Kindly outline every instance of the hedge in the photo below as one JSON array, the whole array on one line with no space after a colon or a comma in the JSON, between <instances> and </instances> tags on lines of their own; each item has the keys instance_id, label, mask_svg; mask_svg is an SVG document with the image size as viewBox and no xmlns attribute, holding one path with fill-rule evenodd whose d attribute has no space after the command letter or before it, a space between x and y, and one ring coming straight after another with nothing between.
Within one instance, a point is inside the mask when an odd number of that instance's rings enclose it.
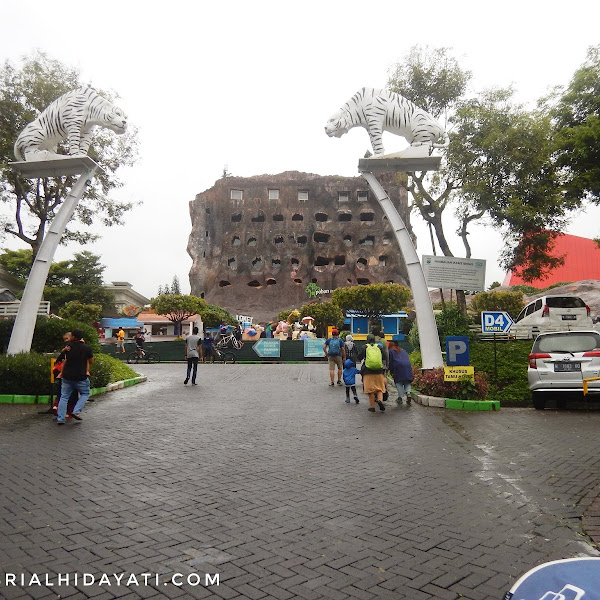
<instances>
[{"instance_id":1,"label":"hedge","mask_svg":"<svg viewBox=\"0 0 600 600\"><path fill-rule=\"evenodd\" d=\"M53 387L50 381L50 356L33 352L14 355L0 355L0 395L47 395ZM90 369L90 388L101 388L112 382L136 377L138 374L125 364L110 356L100 354L96 355Z\"/></svg>"}]
</instances>

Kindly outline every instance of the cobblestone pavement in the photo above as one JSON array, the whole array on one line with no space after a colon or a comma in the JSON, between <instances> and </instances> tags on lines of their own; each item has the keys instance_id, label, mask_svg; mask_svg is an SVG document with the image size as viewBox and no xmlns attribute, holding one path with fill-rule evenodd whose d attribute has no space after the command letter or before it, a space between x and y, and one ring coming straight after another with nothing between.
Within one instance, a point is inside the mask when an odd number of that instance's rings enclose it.
<instances>
[{"instance_id":1,"label":"cobblestone pavement","mask_svg":"<svg viewBox=\"0 0 600 600\"><path fill-rule=\"evenodd\" d=\"M109 394L85 407L83 423L57 427L48 415L30 415L0 427L2 458L0 465L0 597L12 599L208 598L269 599L499 599L519 575L538 563L565 557L599 554L581 529L582 515L600 491L600 457L597 446L600 411L536 411L529 409L504 409L497 413L471 413L390 403L385 413L368 413L364 397L359 405L343 403L343 388L328 388L326 365L200 365L199 386L183 386L184 365L141 366L149 382ZM6 575L16 574L18 586L6 585ZM125 574L118 587L112 573Z\"/></svg>"}]
</instances>

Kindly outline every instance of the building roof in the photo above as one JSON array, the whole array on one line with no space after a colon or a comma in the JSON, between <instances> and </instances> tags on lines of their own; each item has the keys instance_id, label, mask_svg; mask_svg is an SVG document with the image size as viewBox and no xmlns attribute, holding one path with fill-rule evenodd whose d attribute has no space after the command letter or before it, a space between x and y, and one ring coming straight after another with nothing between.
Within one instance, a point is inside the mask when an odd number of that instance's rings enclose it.
<instances>
[{"instance_id":1,"label":"building roof","mask_svg":"<svg viewBox=\"0 0 600 600\"><path fill-rule=\"evenodd\" d=\"M593 239L565 234L557 237L551 256L558 257L563 256L565 260L563 265L553 269L547 278L526 282L520 277L509 271L504 279L503 286L510 286L524 284L539 288L545 288L556 283L600 279L600 250Z\"/></svg>"},{"instance_id":2,"label":"building roof","mask_svg":"<svg viewBox=\"0 0 600 600\"><path fill-rule=\"evenodd\" d=\"M172 323L167 317L166 315L160 315L153 312L142 312L138 314L137 319L141 324ZM182 321L186 324L189 323L194 322L200 319L200 315L194 315Z\"/></svg>"},{"instance_id":3,"label":"building roof","mask_svg":"<svg viewBox=\"0 0 600 600\"><path fill-rule=\"evenodd\" d=\"M144 324L140 322L135 318L102 318L100 321L100 327L105 328L113 328L111 329L119 328L128 329L141 327Z\"/></svg>"}]
</instances>

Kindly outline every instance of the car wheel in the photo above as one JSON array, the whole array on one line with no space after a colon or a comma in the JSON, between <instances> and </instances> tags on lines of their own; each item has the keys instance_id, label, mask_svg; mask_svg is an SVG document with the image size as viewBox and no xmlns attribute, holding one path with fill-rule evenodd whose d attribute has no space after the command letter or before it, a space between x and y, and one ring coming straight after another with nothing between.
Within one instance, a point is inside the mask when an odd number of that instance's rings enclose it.
<instances>
[{"instance_id":1,"label":"car wheel","mask_svg":"<svg viewBox=\"0 0 600 600\"><path fill-rule=\"evenodd\" d=\"M542 410L545 408L546 400L544 396L538 395L534 395L533 398L533 405L536 410Z\"/></svg>"}]
</instances>

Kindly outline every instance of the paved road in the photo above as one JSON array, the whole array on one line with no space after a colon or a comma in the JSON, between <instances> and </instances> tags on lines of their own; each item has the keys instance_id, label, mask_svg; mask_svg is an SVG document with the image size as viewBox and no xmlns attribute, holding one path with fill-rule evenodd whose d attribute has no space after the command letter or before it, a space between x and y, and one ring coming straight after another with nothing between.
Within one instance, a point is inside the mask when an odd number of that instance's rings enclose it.
<instances>
[{"instance_id":1,"label":"paved road","mask_svg":"<svg viewBox=\"0 0 600 600\"><path fill-rule=\"evenodd\" d=\"M183 365L142 366L149 382L107 395L86 406L84 423L58 427L44 414L0 426L1 461L0 466L0 597L14 599L45 598L121 598L356 599L499 599L521 573L540 562L579 555L599 555L581 528L581 515L600 491L600 457L597 446L600 412L565 412L504 409L498 413L470 413L392 404L385 413L367 413L367 403L345 405L341 388L328 389L326 365L201 365L199 387L183 386ZM24 575L24 585L6 585L6 574ZM111 575L110 584L98 585L103 572ZM58 586L58 576L69 577L69 585ZM112 573L126 573L118 587ZM29 585L35 573L45 585ZM219 585L210 582L219 573Z\"/></svg>"}]
</instances>

